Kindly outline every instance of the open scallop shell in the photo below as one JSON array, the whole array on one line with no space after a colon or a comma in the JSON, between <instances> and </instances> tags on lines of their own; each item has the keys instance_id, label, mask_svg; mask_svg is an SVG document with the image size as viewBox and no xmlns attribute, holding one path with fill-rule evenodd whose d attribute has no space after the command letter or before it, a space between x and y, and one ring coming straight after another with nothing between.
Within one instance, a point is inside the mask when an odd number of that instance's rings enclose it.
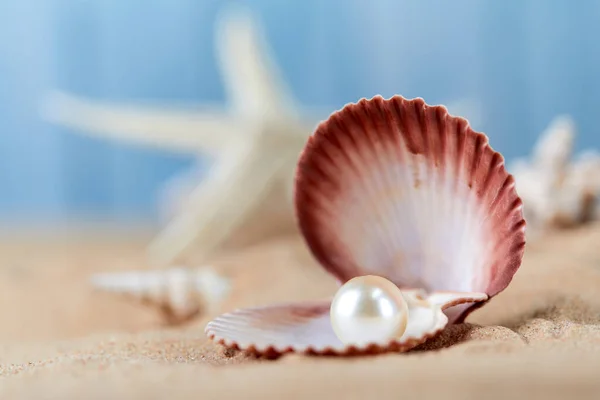
<instances>
[{"instance_id":1,"label":"open scallop shell","mask_svg":"<svg viewBox=\"0 0 600 400\"><path fill-rule=\"evenodd\" d=\"M443 106L429 106L420 98L409 100L397 95L388 100L378 96L370 100L363 99L356 104L349 104L321 124L310 138L300 159L297 171L295 202L299 226L311 251L321 264L343 284L351 278L362 275L378 275L389 279L401 288L421 288L429 292L443 291L484 292L491 298L506 287L521 264L525 243L525 223L522 212L522 202L515 190L515 180L505 169L503 157L489 146L487 136L472 130L465 119L451 116ZM478 304L468 304L448 311L452 322L461 322Z\"/></svg>"},{"instance_id":2,"label":"open scallop shell","mask_svg":"<svg viewBox=\"0 0 600 400\"><path fill-rule=\"evenodd\" d=\"M422 99L407 100L397 95L388 100L377 97L346 106L321 124L310 138L299 160L295 184L295 208L300 229L313 255L342 284L356 276L377 275L389 279L404 291L409 305L408 328L401 338L360 347L343 345L332 330L329 315L330 300L300 304L287 304L240 310L220 316L207 325L206 332L209 337L222 344L260 354L276 354L292 351L320 354L374 353L389 350L406 351L434 336L449 323L462 322L467 314L504 289L520 266L525 246L525 223L522 213L522 203L516 192L514 179L505 170L503 157L489 147L487 137L472 130L464 118L450 116L444 106L427 106Z\"/></svg>"},{"instance_id":3,"label":"open scallop shell","mask_svg":"<svg viewBox=\"0 0 600 400\"><path fill-rule=\"evenodd\" d=\"M487 295L480 293L460 293L444 292L434 293L428 296L422 290L407 290L403 292L409 308L409 316L406 330L401 337L383 342L376 342L361 346L349 346L342 343L335 334L331 326L329 313L331 300L269 306L237 310L219 317L207 324L206 333L210 338L228 347L238 348L260 355L274 356L288 352L335 355L350 354L369 354L387 351L407 351L423 343L443 330L449 321L442 309L461 303L483 301L487 299Z\"/></svg>"}]
</instances>

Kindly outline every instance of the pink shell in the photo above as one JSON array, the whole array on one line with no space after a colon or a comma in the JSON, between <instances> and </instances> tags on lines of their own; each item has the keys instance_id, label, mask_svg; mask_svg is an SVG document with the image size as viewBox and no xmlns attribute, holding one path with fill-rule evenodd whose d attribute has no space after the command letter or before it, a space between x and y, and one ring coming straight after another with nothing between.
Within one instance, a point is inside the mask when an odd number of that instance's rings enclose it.
<instances>
[{"instance_id":1,"label":"pink shell","mask_svg":"<svg viewBox=\"0 0 600 400\"><path fill-rule=\"evenodd\" d=\"M522 215L522 203L515 191L513 178L506 172L502 156L491 149L485 135L472 131L465 119L450 116L443 106L427 106L422 99L407 100L399 96L386 100L378 96L348 105L321 124L308 142L298 164L295 186L295 205L300 228L313 255L342 283L361 275L381 275L402 288L409 307L407 330L400 338L359 347L343 345L334 334L329 315L330 300L293 304L284 304L238 310L220 316L207 324L206 333L213 340L226 346L270 356L293 351L314 354L354 354L409 350L436 335L450 322L460 322L471 311L505 288L520 265L525 245L525 222Z\"/></svg>"},{"instance_id":2,"label":"pink shell","mask_svg":"<svg viewBox=\"0 0 600 400\"><path fill-rule=\"evenodd\" d=\"M318 126L301 155L296 173L295 204L299 226L312 253L325 268L343 283L354 277L364 275L380 275L397 284L400 288L413 287L422 288L429 292L442 291L483 292L491 297L504 290L521 264L525 245L525 227L521 200L516 192L514 178L505 170L503 157L491 148L485 135L473 131L465 119L449 115L444 106L428 106L421 98L409 100L397 95L387 100L377 95L370 100L363 99L336 112ZM480 304L470 304L455 312L450 322L460 322Z\"/></svg>"}]
</instances>

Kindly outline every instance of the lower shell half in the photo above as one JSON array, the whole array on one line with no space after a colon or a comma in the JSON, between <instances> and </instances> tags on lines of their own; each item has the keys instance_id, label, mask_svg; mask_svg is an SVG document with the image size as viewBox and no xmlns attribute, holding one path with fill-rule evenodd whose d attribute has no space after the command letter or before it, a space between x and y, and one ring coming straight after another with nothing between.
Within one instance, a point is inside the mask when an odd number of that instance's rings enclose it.
<instances>
[{"instance_id":1,"label":"lower shell half","mask_svg":"<svg viewBox=\"0 0 600 400\"><path fill-rule=\"evenodd\" d=\"M437 292L428 295L420 290L408 290L403 292L409 310L407 328L402 336L388 341L369 343L361 346L345 345L336 337L330 322L330 300L278 305L237 310L220 316L208 323L205 330L208 337L227 347L243 350L259 355L274 356L290 352L327 355L343 355L372 354L391 351L404 352L414 348L440 333L449 322L444 310L462 304L486 301L488 296L482 293Z\"/></svg>"}]
</instances>

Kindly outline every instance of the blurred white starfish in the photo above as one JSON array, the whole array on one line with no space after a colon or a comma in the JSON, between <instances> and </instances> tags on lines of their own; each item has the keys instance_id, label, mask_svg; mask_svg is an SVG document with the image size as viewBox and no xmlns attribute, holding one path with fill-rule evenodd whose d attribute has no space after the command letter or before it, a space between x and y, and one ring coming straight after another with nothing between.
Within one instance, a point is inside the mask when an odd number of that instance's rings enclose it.
<instances>
[{"instance_id":1,"label":"blurred white starfish","mask_svg":"<svg viewBox=\"0 0 600 400\"><path fill-rule=\"evenodd\" d=\"M102 104L63 93L53 93L45 102L44 115L51 121L71 127L99 137L118 139L185 153L217 155L216 163L211 167L208 175L201 180L196 177L180 179L170 186L178 200L185 196L184 204L176 206L174 217L149 247L151 260L160 264L170 264L192 247L200 252L200 256L208 257L229 239L231 234L248 227L248 218L253 218L254 231L245 233L246 239L256 240L269 233L269 228L278 229L292 224L291 195L294 169L299 154L317 122L317 118L301 117L289 91L271 57L259 25L253 22L249 13L240 8L232 8L217 19L216 50L230 104L229 111L210 110L191 112L128 105ZM322 118L329 113L321 113Z\"/></svg>"},{"instance_id":2,"label":"blurred white starfish","mask_svg":"<svg viewBox=\"0 0 600 400\"><path fill-rule=\"evenodd\" d=\"M205 178L197 171L202 167L195 167L171 181L166 190L168 212L173 218L149 246L150 261L162 264L172 264L192 248L198 256L207 258L228 244L238 245L261 240L268 236L295 228L291 198L294 170L299 153L319 120L328 116L331 110L311 112L305 108L300 112L272 57L261 28L244 8L230 7L217 19L216 52L229 101L229 110L209 109L194 111L123 104L106 104L59 92L51 94L44 105L43 113L48 120L96 137L120 140L182 153L218 156ZM477 121L479 112L477 103L461 101L447 108ZM475 113L469 113L465 108L476 109Z\"/></svg>"}]
</instances>

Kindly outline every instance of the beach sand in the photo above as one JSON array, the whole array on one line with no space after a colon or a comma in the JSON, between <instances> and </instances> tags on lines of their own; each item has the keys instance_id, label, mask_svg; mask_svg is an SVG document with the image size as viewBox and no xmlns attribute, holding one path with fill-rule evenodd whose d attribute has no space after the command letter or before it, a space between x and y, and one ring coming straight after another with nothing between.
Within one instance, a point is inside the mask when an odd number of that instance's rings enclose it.
<instances>
[{"instance_id":1,"label":"beach sand","mask_svg":"<svg viewBox=\"0 0 600 400\"><path fill-rule=\"evenodd\" d=\"M362 398L529 399L578 398L600 399L600 225L591 225L552 234L527 245L524 263L508 288L468 318L465 324L450 326L439 336L409 353L347 358L286 355L276 360L257 359L238 351L227 350L207 340L202 329L213 315L203 315L182 326L166 326L160 312L146 305L117 296L93 291L88 283L91 274L98 272L149 268L144 251L151 234L104 233L1 238L0 242L0 399L151 399L158 398L228 399ZM217 258L212 265L233 280L234 291L217 312L229 311L233 308L330 296L336 288L333 280L312 260L301 238L292 236Z\"/></svg>"}]
</instances>

